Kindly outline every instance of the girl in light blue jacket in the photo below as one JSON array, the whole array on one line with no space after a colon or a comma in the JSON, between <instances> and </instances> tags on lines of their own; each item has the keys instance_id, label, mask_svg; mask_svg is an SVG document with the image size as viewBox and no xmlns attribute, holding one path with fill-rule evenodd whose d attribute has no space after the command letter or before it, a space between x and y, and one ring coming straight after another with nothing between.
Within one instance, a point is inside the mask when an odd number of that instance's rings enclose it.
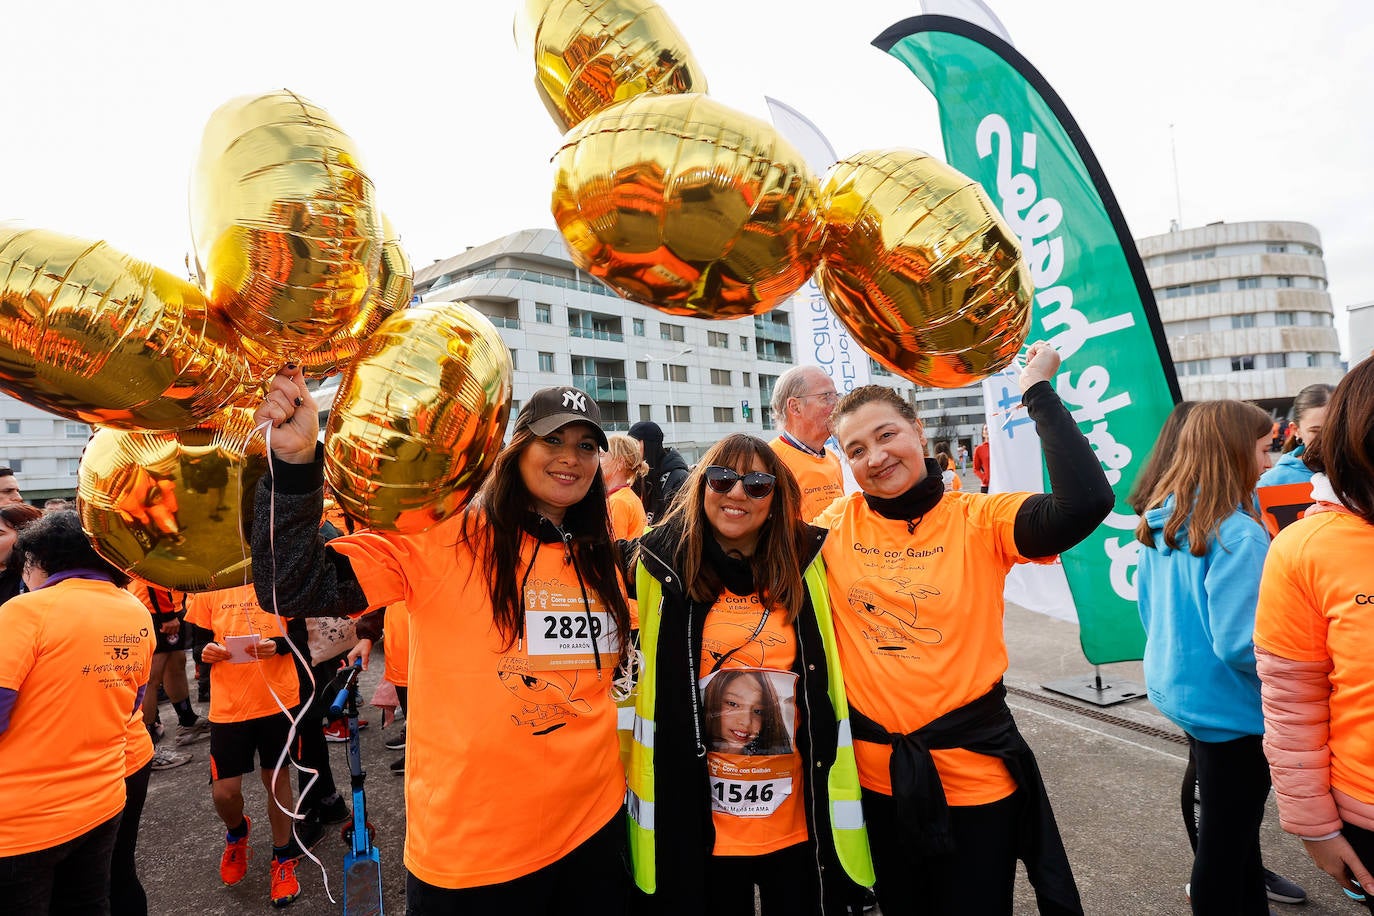
<instances>
[{"instance_id":1,"label":"girl in light blue jacket","mask_svg":"<svg viewBox=\"0 0 1374 916\"><path fill-rule=\"evenodd\" d=\"M1205 803L1189 890L1194 914L1268 914L1258 835L1270 782L1261 740L1263 725L1252 638L1259 583L1270 536L1260 521L1252 492L1260 475L1269 465L1271 419L1262 409L1240 401L1210 401L1197 404L1185 420L1172 457L1149 496L1136 536L1141 543L1137 581L1140 613L1147 635L1144 665L1150 698L1160 710L1186 732L1197 767L1198 788Z\"/></svg>"}]
</instances>

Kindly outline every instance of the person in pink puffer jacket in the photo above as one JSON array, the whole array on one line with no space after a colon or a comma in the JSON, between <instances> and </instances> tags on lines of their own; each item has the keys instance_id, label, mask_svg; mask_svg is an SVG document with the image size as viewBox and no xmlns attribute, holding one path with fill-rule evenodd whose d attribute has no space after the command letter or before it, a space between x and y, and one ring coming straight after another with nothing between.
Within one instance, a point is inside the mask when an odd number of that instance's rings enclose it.
<instances>
[{"instance_id":1,"label":"person in pink puffer jacket","mask_svg":"<svg viewBox=\"0 0 1374 916\"><path fill-rule=\"evenodd\" d=\"M1374 630L1374 583L1368 567L1374 554L1374 357L1356 366L1338 386L1330 402L1325 426L1303 458L1319 473L1312 480L1317 506L1277 536L1267 555L1260 591L1254 639L1262 692L1266 749L1283 829L1301 837L1312 860L1349 892L1366 892L1366 904L1374 913L1374 690L1374 654L1369 651Z\"/></svg>"}]
</instances>

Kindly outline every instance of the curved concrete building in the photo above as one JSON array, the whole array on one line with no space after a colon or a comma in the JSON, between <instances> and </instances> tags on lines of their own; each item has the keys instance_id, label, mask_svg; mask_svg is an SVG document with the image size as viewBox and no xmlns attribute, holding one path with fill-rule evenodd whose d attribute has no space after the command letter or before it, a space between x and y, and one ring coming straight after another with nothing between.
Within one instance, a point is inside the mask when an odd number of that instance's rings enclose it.
<instances>
[{"instance_id":1,"label":"curved concrete building","mask_svg":"<svg viewBox=\"0 0 1374 916\"><path fill-rule=\"evenodd\" d=\"M1307 223L1283 221L1217 223L1136 239L1155 296L1185 399L1235 398L1253 401L1265 408L1285 413L1298 390L1313 383L1336 384L1343 375L1319 232Z\"/></svg>"}]
</instances>

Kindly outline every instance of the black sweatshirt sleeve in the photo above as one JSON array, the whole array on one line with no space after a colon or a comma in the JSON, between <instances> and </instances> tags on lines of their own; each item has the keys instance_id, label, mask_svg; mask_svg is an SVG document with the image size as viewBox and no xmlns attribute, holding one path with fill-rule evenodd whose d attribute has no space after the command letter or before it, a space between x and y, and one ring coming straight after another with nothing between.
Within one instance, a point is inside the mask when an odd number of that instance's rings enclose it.
<instances>
[{"instance_id":1,"label":"black sweatshirt sleeve","mask_svg":"<svg viewBox=\"0 0 1374 916\"><path fill-rule=\"evenodd\" d=\"M323 507L323 447L318 445L314 463L297 466L272 460L270 472L262 476L256 493L252 535L254 582L259 604L265 608L277 607L284 616L349 616L364 611L369 605L347 558L328 548L320 530Z\"/></svg>"},{"instance_id":2,"label":"black sweatshirt sleeve","mask_svg":"<svg viewBox=\"0 0 1374 916\"><path fill-rule=\"evenodd\" d=\"M192 655L193 659L198 665L203 662L202 656L204 648L213 641L213 631L193 624L191 625Z\"/></svg>"},{"instance_id":3,"label":"black sweatshirt sleeve","mask_svg":"<svg viewBox=\"0 0 1374 916\"><path fill-rule=\"evenodd\" d=\"M1069 549L1087 537L1113 509L1115 497L1093 449L1048 381L1042 381L1023 393L1023 401L1040 437L1051 493L1033 495L1023 503L1015 519L1014 537L1017 550L1027 558L1049 557Z\"/></svg>"}]
</instances>

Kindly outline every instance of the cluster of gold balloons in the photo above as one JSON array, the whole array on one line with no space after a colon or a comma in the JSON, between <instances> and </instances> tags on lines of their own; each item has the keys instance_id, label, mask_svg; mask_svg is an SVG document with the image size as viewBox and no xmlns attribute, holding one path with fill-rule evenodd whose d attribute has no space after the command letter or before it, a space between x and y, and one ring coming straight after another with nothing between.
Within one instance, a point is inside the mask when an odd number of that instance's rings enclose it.
<instances>
[{"instance_id":1,"label":"cluster of gold balloons","mask_svg":"<svg viewBox=\"0 0 1374 916\"><path fill-rule=\"evenodd\" d=\"M816 271L819 285L837 315L864 349L890 369L921 385L958 388L1010 365L1028 333L1033 288L1019 242L979 184L923 153L910 150L865 151L834 165L821 184L774 128L705 97L705 77L680 34L657 5L645 0L527 0L516 22L517 42L534 57L537 88L558 125L568 131L554 158L553 215L575 263L627 298L676 315L725 319L766 312L794 293Z\"/></svg>"},{"instance_id":2,"label":"cluster of gold balloons","mask_svg":"<svg viewBox=\"0 0 1374 916\"><path fill-rule=\"evenodd\" d=\"M323 109L290 91L234 99L214 112L206 125L192 183L190 205L197 278L187 281L97 243L42 230L0 225L0 390L54 413L99 426L85 450L78 476L79 509L85 530L102 557L147 582L183 591L216 589L252 581L247 536L255 483L267 467L264 439L251 420L264 385L283 363L296 362L312 379L343 371L332 427L331 453L350 466L328 468L341 504L370 526L419 530L449 514L486 471L504 430L509 393L510 358L491 324L465 304L448 304L438 317L422 310L406 314L414 283L410 262L382 211L356 145Z\"/></svg>"}]
</instances>

